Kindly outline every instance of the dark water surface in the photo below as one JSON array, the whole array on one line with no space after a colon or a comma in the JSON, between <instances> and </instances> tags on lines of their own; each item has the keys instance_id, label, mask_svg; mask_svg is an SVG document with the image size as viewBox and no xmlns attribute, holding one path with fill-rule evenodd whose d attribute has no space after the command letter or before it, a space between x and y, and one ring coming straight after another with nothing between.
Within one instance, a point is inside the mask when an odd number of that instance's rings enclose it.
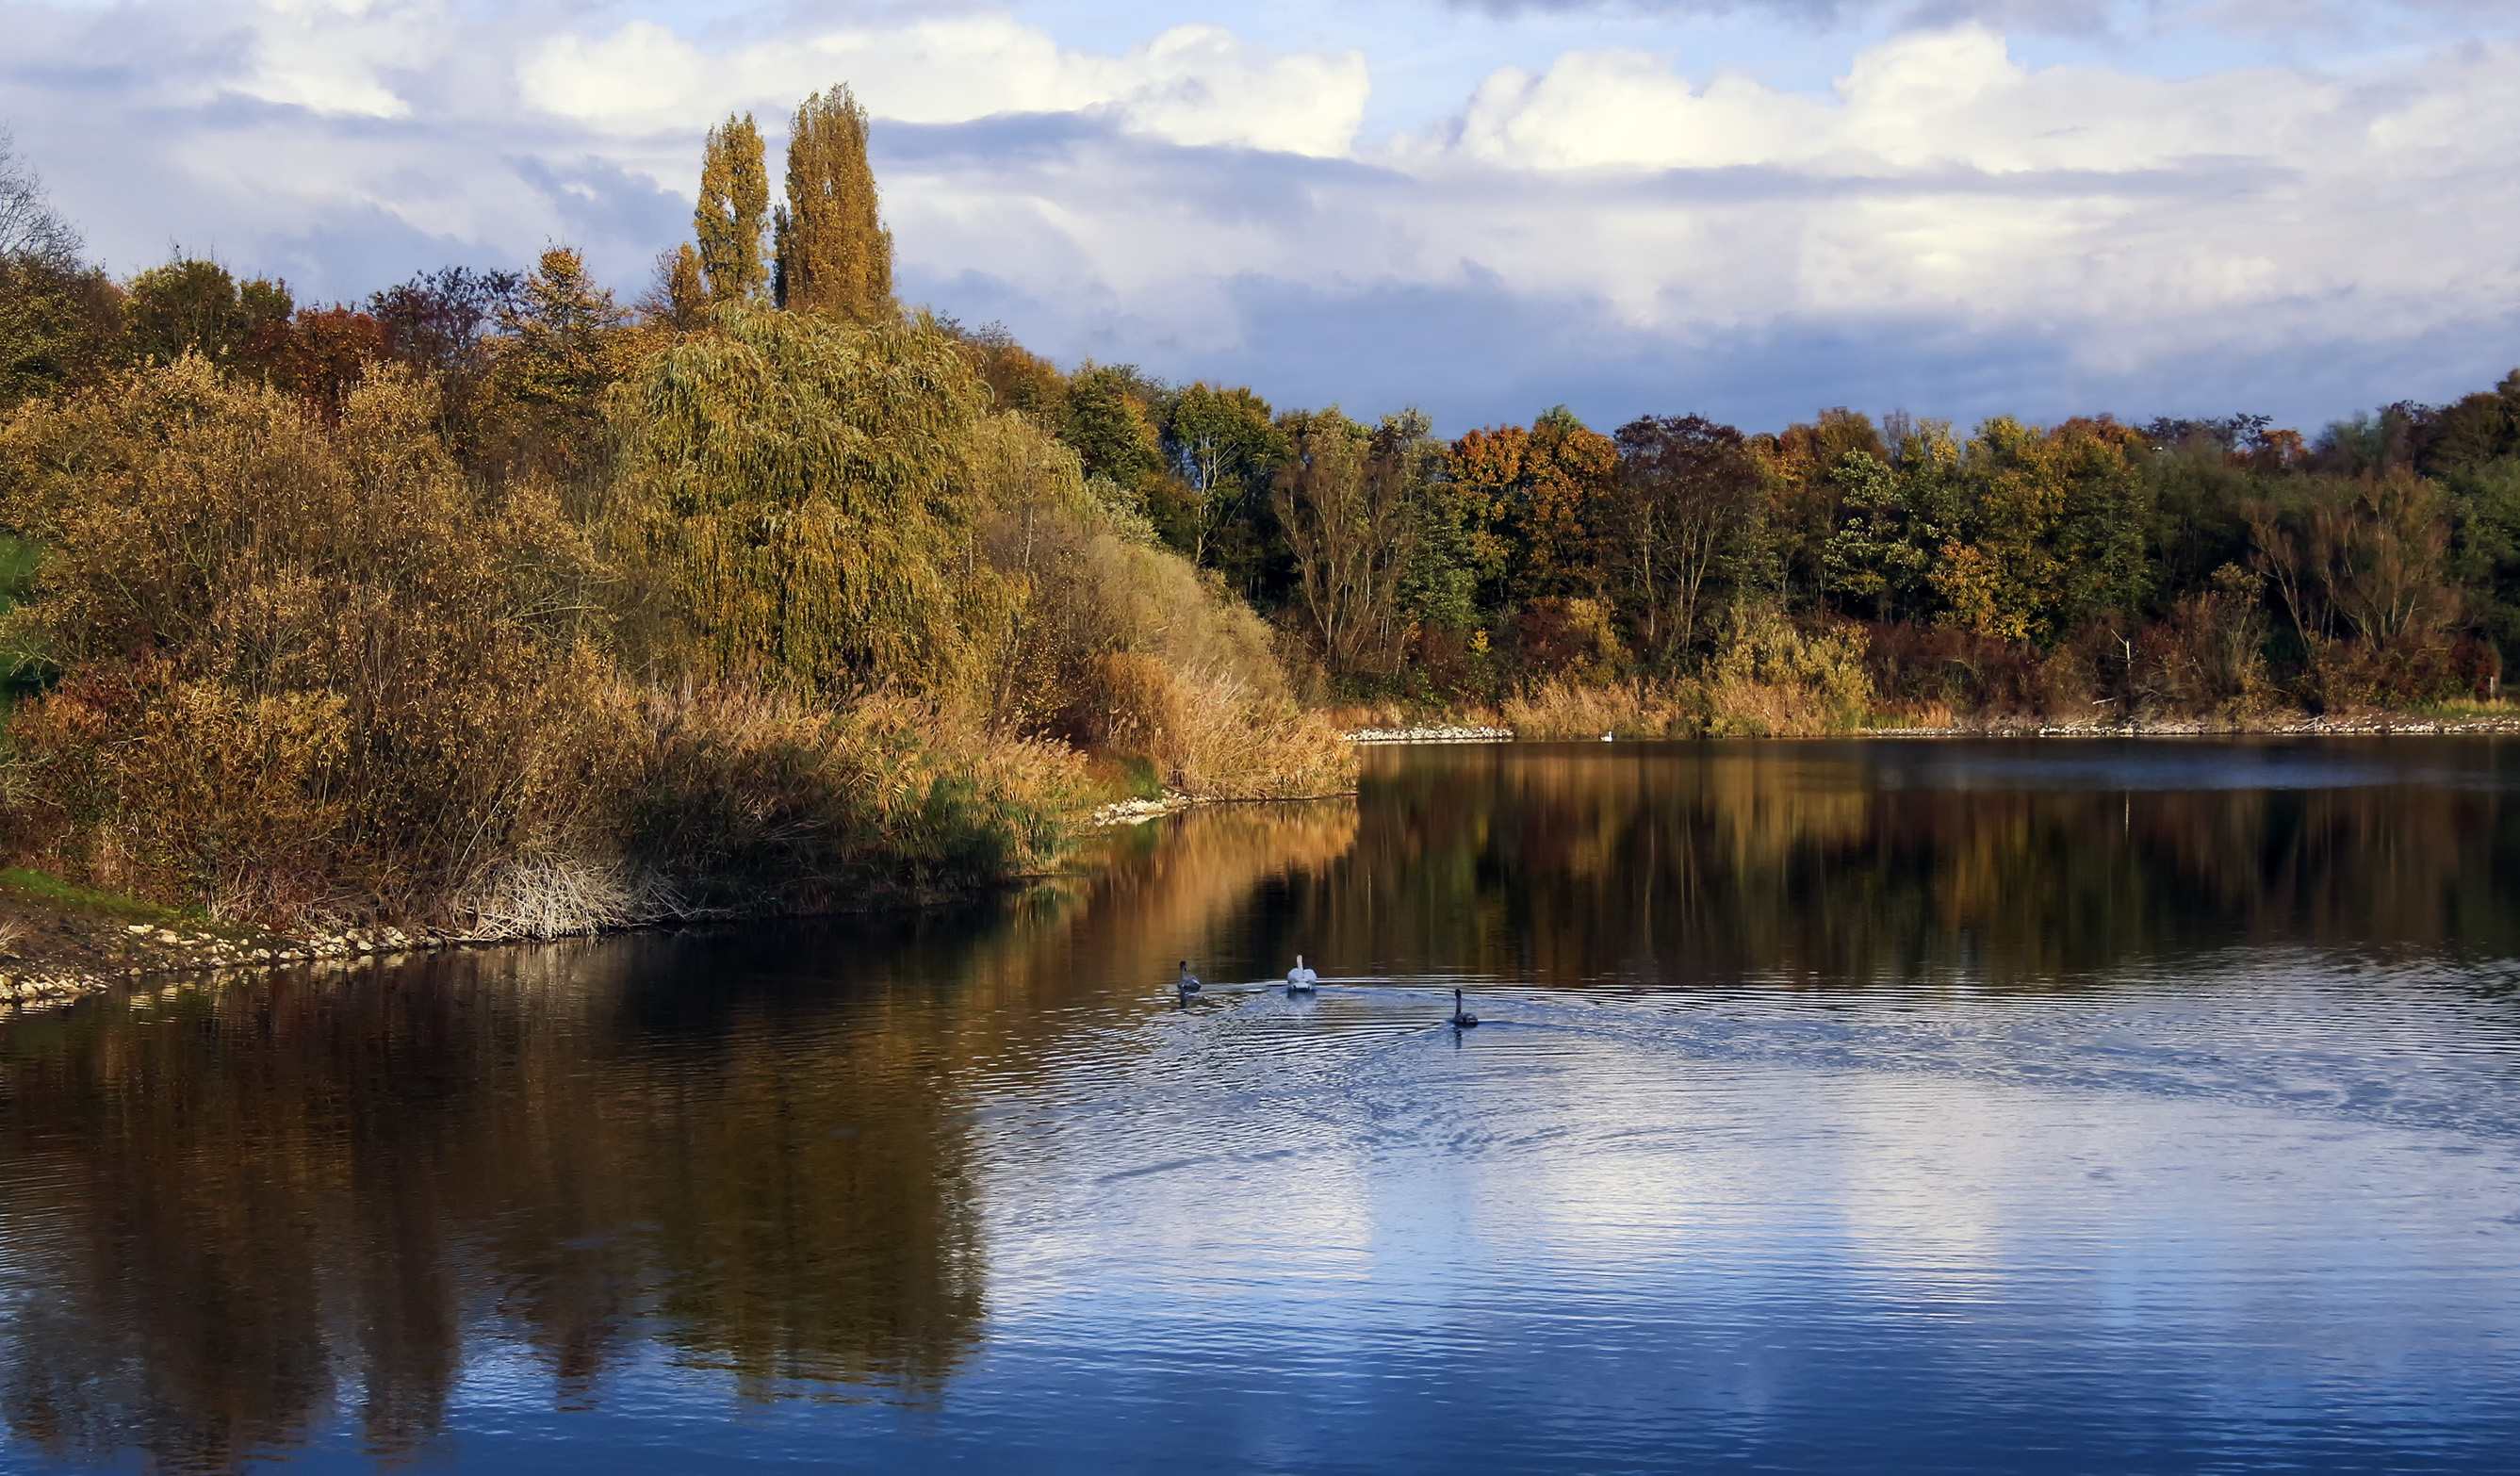
<instances>
[{"instance_id":1,"label":"dark water surface","mask_svg":"<svg viewBox=\"0 0 2520 1476\"><path fill-rule=\"evenodd\" d=\"M0 1023L0 1467L707 1470L759 1463L876 1471L2520 1470L2520 743L2429 738L2324 742L1804 743L1419 749L1375 753L1357 802L1202 811L1125 834L1106 868L1004 904L929 917L629 937L112 1001ZM1326 977L1317 1004L1261 988L1300 949ZM1183 956L1211 982L1187 1010L1165 985ZM1440 1024L1458 983L1489 1022L1466 1033Z\"/></svg>"}]
</instances>

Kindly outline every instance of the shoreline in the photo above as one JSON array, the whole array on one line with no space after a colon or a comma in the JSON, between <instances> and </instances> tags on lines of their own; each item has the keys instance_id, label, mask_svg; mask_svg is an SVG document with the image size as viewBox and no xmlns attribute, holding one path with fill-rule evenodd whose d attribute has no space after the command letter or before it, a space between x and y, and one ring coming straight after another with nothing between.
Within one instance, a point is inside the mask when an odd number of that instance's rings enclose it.
<instances>
[{"instance_id":1,"label":"shoreline","mask_svg":"<svg viewBox=\"0 0 2520 1476\"><path fill-rule=\"evenodd\" d=\"M37 1009L61 1006L120 988L155 993L216 982L230 975L290 969L338 971L358 963L398 962L427 953L518 945L676 927L851 916L947 905L1060 874L1051 872L1011 875L992 883L943 890L889 886L866 892L857 906L662 915L561 932L501 929L316 928L296 933L222 923L125 897L94 893L44 878L41 890L0 875L0 1023ZM1097 806L1076 821L1079 838L1209 805L1272 802L1202 797L1167 789L1159 799L1118 801Z\"/></svg>"},{"instance_id":2,"label":"shoreline","mask_svg":"<svg viewBox=\"0 0 2520 1476\"><path fill-rule=\"evenodd\" d=\"M1873 726L1824 733L1775 735L1717 739L1698 738L1616 738L1621 742L1768 741L1837 738L1899 738L2292 737L2520 735L2520 716L2432 718L2375 714L2337 718L2321 717L2224 720L2181 719L2070 722L2024 718L1927 726ZM1583 742L1601 740L1591 735L1557 738L1527 737L1509 728L1427 725L1403 728L1362 729L1341 736L1359 746L1452 743Z\"/></svg>"},{"instance_id":3,"label":"shoreline","mask_svg":"<svg viewBox=\"0 0 2520 1476\"><path fill-rule=\"evenodd\" d=\"M216 981L230 974L294 968L338 969L461 948L493 947L698 923L788 919L938 905L973 895L974 888L947 894L902 890L868 895L861 907L647 918L563 934L377 927L280 932L218 922L135 901L53 884L43 890L0 877L0 1022L123 987L154 992ZM2193 720L2059 723L2028 719L1930 727L1875 727L1811 737L1883 739L2308 738L2520 735L2520 717L2420 717L2374 714L2231 722ZM1429 723L1404 728L1359 730L1342 736L1356 746L1439 745L1593 740L1525 738L1507 727ZM1209 799L1167 789L1159 798L1104 803L1078 820L1081 835L1139 825L1204 805L1251 801ZM1623 739L1617 741L1697 742L1703 739ZM1016 875L1007 885L1041 879Z\"/></svg>"}]
</instances>

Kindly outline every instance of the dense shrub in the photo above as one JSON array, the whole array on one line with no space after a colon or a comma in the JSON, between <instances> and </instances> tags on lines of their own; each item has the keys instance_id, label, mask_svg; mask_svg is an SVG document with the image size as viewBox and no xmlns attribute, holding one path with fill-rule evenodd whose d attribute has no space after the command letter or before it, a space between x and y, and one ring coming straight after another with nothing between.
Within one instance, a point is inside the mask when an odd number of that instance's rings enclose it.
<instances>
[{"instance_id":1,"label":"dense shrub","mask_svg":"<svg viewBox=\"0 0 2520 1476\"><path fill-rule=\"evenodd\" d=\"M1018 417L985 413L966 359L917 323L854 328L730 307L703 334L662 344L608 414L624 455L618 478L568 500L529 468L468 475L448 450L430 384L396 367L376 367L333 408L226 373L195 354L22 410L0 434L0 531L43 558L0 633L0 649L37 652L60 679L14 713L1 793L13 849L96 884L269 918L376 912L503 931L551 932L697 911L842 906L875 890L953 887L1044 869L1092 796L1084 745L1144 755L1177 787L1224 796L1315 793L1345 787L1353 763L1323 722L1296 709L1258 619L1085 485L1072 455Z\"/></svg>"}]
</instances>

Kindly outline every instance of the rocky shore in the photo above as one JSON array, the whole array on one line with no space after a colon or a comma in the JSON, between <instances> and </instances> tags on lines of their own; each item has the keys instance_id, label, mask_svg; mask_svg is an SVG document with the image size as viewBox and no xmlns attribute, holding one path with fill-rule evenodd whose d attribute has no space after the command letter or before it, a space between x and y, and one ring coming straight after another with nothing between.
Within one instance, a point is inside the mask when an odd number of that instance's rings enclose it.
<instances>
[{"instance_id":1,"label":"rocky shore","mask_svg":"<svg viewBox=\"0 0 2520 1476\"><path fill-rule=\"evenodd\" d=\"M1196 802L1192 795L1165 789L1160 797L1152 799L1133 799L1104 804L1090 813L1085 822L1086 828L1100 828L1138 824L1187 809Z\"/></svg>"},{"instance_id":2,"label":"rocky shore","mask_svg":"<svg viewBox=\"0 0 2520 1476\"><path fill-rule=\"evenodd\" d=\"M1364 744L1392 743L1449 743L1512 741L1515 736L1512 730L1500 727L1436 725L1394 729L1364 729L1342 735L1349 742Z\"/></svg>"},{"instance_id":3,"label":"rocky shore","mask_svg":"<svg viewBox=\"0 0 2520 1476\"><path fill-rule=\"evenodd\" d=\"M1850 736L1879 738L2092 737L2329 736L2520 734L2520 716L2428 717L2373 712L2337 717L2284 714L2224 719L2112 719L2067 722L2029 716L1977 719L1964 724L1873 727L1855 730ZM1343 735L1346 740L1360 744L1475 742L1511 742L1518 737L1509 727L1431 725L1402 728L1357 730Z\"/></svg>"},{"instance_id":4,"label":"rocky shore","mask_svg":"<svg viewBox=\"0 0 2520 1476\"><path fill-rule=\"evenodd\" d=\"M0 885L0 1010L63 1003L116 985L146 985L150 980L210 975L224 971L335 962L494 940L466 938L435 931L409 932L393 927L282 934L168 914L150 920L131 920L130 913L153 909L74 898L57 898Z\"/></svg>"},{"instance_id":5,"label":"rocky shore","mask_svg":"<svg viewBox=\"0 0 2520 1476\"><path fill-rule=\"evenodd\" d=\"M2216 720L2182 719L2121 719L2062 723L2031 717L1992 719L1961 725L1859 729L1860 737L1931 738L1938 738L2031 737L2074 738L2287 736L2307 737L2520 734L2520 717L2431 718L2386 713L2370 713L2337 717L2288 715Z\"/></svg>"}]
</instances>

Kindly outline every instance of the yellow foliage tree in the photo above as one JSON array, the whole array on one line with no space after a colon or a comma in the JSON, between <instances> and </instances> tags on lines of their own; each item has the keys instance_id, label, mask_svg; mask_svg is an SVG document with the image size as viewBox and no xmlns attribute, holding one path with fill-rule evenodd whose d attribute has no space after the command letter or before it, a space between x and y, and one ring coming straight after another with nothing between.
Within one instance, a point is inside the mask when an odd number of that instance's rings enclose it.
<instances>
[{"instance_id":1,"label":"yellow foliage tree","mask_svg":"<svg viewBox=\"0 0 2520 1476\"><path fill-rule=\"evenodd\" d=\"M891 314L892 240L880 223L877 186L867 156L868 116L844 83L808 97L799 107L791 124L787 172L787 202L777 215L778 299L787 308L822 312L854 322L870 322Z\"/></svg>"},{"instance_id":2,"label":"yellow foliage tree","mask_svg":"<svg viewBox=\"0 0 2520 1476\"><path fill-rule=\"evenodd\" d=\"M698 204L694 216L699 258L711 301L741 300L763 294L769 285L763 257L763 237L769 201L763 144L750 113L730 116L706 135Z\"/></svg>"},{"instance_id":3,"label":"yellow foliage tree","mask_svg":"<svg viewBox=\"0 0 2520 1476\"><path fill-rule=\"evenodd\" d=\"M975 495L967 451L987 395L957 342L930 325L893 321L856 327L809 315L762 312L732 303L718 310L719 333L680 340L654 352L615 412L626 449L623 531L669 607L652 659L701 666L710 676L779 685L812 695L892 686L929 693L962 691L976 668L978 632L1004 629L1005 584L972 560Z\"/></svg>"}]
</instances>

